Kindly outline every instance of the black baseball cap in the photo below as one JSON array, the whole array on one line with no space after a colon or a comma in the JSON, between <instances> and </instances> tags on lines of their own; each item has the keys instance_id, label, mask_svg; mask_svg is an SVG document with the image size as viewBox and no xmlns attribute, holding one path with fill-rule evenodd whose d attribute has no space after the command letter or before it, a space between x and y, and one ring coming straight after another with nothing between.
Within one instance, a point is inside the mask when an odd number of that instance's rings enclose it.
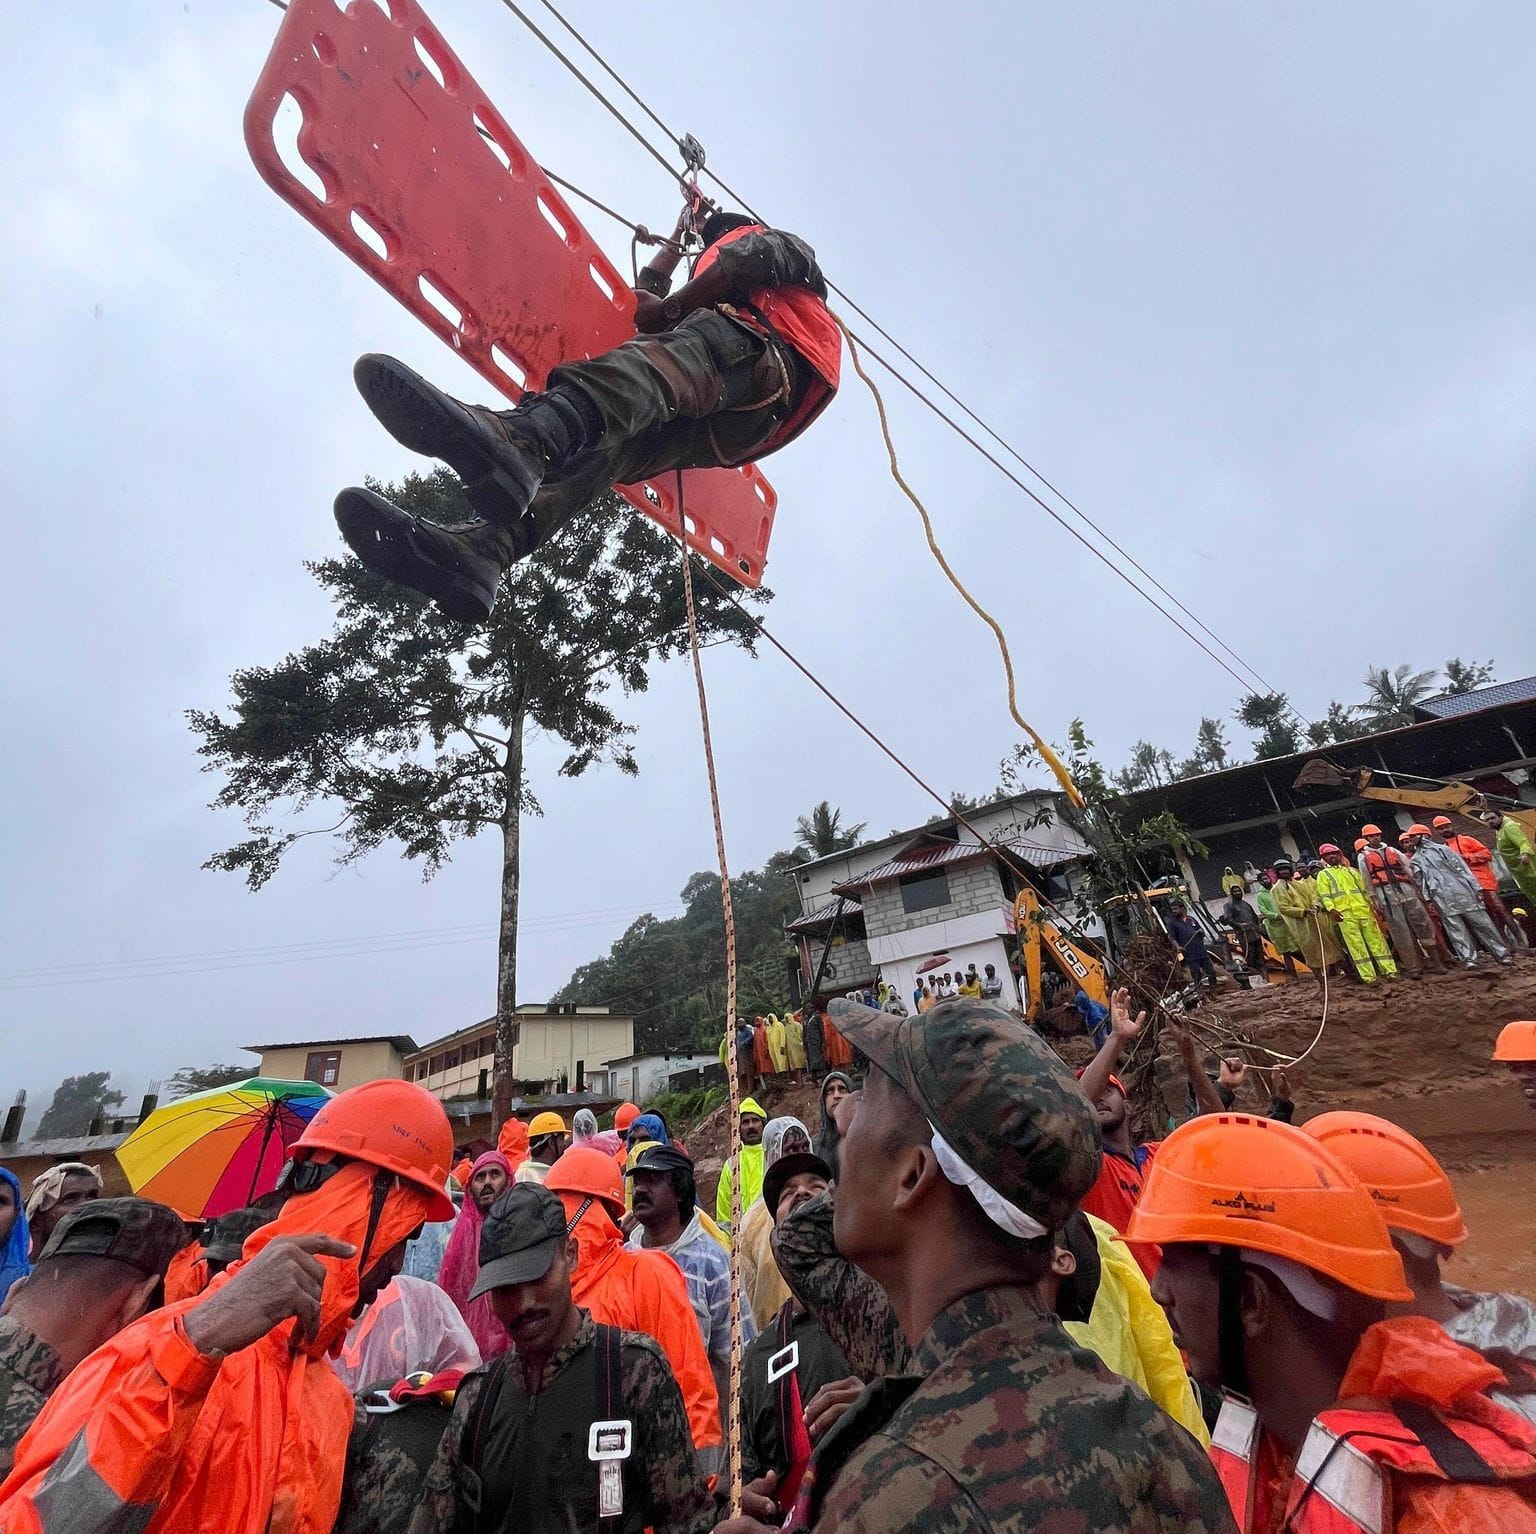
<instances>
[{"instance_id":1,"label":"black baseball cap","mask_svg":"<svg viewBox=\"0 0 1536 1534\"><path fill-rule=\"evenodd\" d=\"M479 1274L467 1298L473 1299L492 1290L536 1281L547 1274L568 1234L564 1209L560 1199L541 1184L521 1183L508 1188L489 1209L479 1238Z\"/></svg>"},{"instance_id":2,"label":"black baseball cap","mask_svg":"<svg viewBox=\"0 0 1536 1534\"><path fill-rule=\"evenodd\" d=\"M824 1159L810 1152L796 1152L781 1157L765 1171L762 1187L763 1202L771 1218L777 1223L777 1206L789 1181L796 1176L805 1173L815 1173L831 1183L833 1176L832 1169Z\"/></svg>"},{"instance_id":3,"label":"black baseball cap","mask_svg":"<svg viewBox=\"0 0 1536 1534\"><path fill-rule=\"evenodd\" d=\"M173 1257L194 1238L179 1214L165 1205L132 1196L88 1201L67 1213L54 1230L41 1253L38 1261L73 1256L100 1256L124 1263L146 1276L163 1279Z\"/></svg>"},{"instance_id":4,"label":"black baseball cap","mask_svg":"<svg viewBox=\"0 0 1536 1534\"><path fill-rule=\"evenodd\" d=\"M687 1154L674 1146L652 1143L645 1148L625 1171L625 1176L633 1176L637 1171L667 1173L678 1170L693 1170L693 1162Z\"/></svg>"}]
</instances>

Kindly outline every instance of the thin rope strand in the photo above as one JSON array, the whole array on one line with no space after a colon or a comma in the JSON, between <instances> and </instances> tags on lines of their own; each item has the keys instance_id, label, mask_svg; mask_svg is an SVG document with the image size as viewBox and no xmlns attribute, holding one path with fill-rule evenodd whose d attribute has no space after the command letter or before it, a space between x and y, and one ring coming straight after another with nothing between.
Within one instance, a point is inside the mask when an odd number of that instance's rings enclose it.
<instances>
[{"instance_id":1,"label":"thin rope strand","mask_svg":"<svg viewBox=\"0 0 1536 1534\"><path fill-rule=\"evenodd\" d=\"M725 1404L728 1502L731 1516L740 1516L742 1507L741 1382L742 1322L740 1296L740 1244L742 1209L741 1139L740 1134L741 1095L736 1050L737 1002L737 952L731 889L707 697L699 640L691 562L686 539L682 471L676 476L682 573L690 652L695 678L721 888L727 970L726 1062L730 1113L728 1165L734 1167L731 1189L731 1238L729 1256L730 1318L729 1400Z\"/></svg>"}]
</instances>

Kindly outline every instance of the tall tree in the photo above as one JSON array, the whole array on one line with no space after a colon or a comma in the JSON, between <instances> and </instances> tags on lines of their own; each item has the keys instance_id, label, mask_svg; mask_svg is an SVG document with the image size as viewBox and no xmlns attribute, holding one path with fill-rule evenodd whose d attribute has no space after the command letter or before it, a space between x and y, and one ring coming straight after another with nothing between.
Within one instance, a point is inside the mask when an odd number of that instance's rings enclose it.
<instances>
[{"instance_id":1,"label":"tall tree","mask_svg":"<svg viewBox=\"0 0 1536 1534\"><path fill-rule=\"evenodd\" d=\"M861 822L846 828L841 824L841 811L832 807L827 800L818 803L809 814L798 817L796 824L797 845L802 848L812 857L821 857L854 847L868 824Z\"/></svg>"},{"instance_id":2,"label":"tall tree","mask_svg":"<svg viewBox=\"0 0 1536 1534\"><path fill-rule=\"evenodd\" d=\"M608 494L504 578L498 607L486 626L469 632L408 589L383 581L352 558L323 560L307 567L337 608L332 634L276 663L235 672L232 709L188 713L208 769L227 778L213 805L240 810L252 835L210 858L205 867L241 872L254 890L269 881L287 850L309 835L331 838L343 866L391 842L433 877L449 859L455 840L490 831L501 840L494 1074L496 1122L504 1120L513 1092L521 817L541 812L525 771L524 739L531 728L561 740L570 751L559 771L573 777L604 761L631 775L638 770L630 727L615 712L613 694L645 691L650 663L687 651L687 633L677 548L660 529ZM456 477L441 469L382 491L409 511L449 524L470 517ZM701 642L751 645L755 631L746 614L705 579L695 583ZM298 816L324 805L323 823L284 830L268 817Z\"/></svg>"},{"instance_id":3,"label":"tall tree","mask_svg":"<svg viewBox=\"0 0 1536 1534\"><path fill-rule=\"evenodd\" d=\"M1220 771L1228 765L1230 757L1230 747L1226 738L1224 723L1217 718L1202 717L1197 732L1194 757L1206 771Z\"/></svg>"},{"instance_id":4,"label":"tall tree","mask_svg":"<svg viewBox=\"0 0 1536 1534\"><path fill-rule=\"evenodd\" d=\"M203 1068L185 1066L177 1070L165 1083L163 1094L168 1101L249 1079L256 1073L252 1065L230 1064L214 1064Z\"/></svg>"},{"instance_id":5,"label":"tall tree","mask_svg":"<svg viewBox=\"0 0 1536 1534\"><path fill-rule=\"evenodd\" d=\"M1307 727L1306 738L1308 744L1317 747L1357 738L1370 732L1371 725L1359 718L1361 711L1359 705L1346 705L1333 699L1322 719L1311 722Z\"/></svg>"},{"instance_id":6,"label":"tall tree","mask_svg":"<svg viewBox=\"0 0 1536 1534\"><path fill-rule=\"evenodd\" d=\"M1372 728L1380 730L1410 725L1415 722L1414 706L1434 695L1437 672L1433 669L1415 672L1407 663L1390 670L1385 667L1368 666L1365 681L1367 694L1360 710Z\"/></svg>"},{"instance_id":7,"label":"tall tree","mask_svg":"<svg viewBox=\"0 0 1536 1534\"><path fill-rule=\"evenodd\" d=\"M1301 748L1300 733L1286 693L1251 694L1244 698L1235 712L1236 719L1250 730L1256 732L1254 747L1256 759L1264 759L1292 754Z\"/></svg>"},{"instance_id":8,"label":"tall tree","mask_svg":"<svg viewBox=\"0 0 1536 1534\"><path fill-rule=\"evenodd\" d=\"M1484 663L1467 663L1458 658L1453 658L1444 664L1445 694L1462 694L1493 683L1495 679L1495 663L1491 661Z\"/></svg>"},{"instance_id":9,"label":"tall tree","mask_svg":"<svg viewBox=\"0 0 1536 1534\"><path fill-rule=\"evenodd\" d=\"M83 1135L99 1110L119 1107L124 1101L124 1092L109 1088L110 1071L98 1071L67 1077L55 1090L50 1104L38 1124L34 1135L39 1139L55 1139Z\"/></svg>"}]
</instances>

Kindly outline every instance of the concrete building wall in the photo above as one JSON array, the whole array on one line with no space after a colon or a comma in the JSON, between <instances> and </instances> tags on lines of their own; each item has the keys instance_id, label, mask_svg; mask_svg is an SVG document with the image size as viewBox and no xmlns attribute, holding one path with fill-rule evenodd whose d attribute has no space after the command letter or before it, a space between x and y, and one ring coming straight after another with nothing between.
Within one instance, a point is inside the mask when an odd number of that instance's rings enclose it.
<instances>
[{"instance_id":1,"label":"concrete building wall","mask_svg":"<svg viewBox=\"0 0 1536 1534\"><path fill-rule=\"evenodd\" d=\"M402 1057L387 1040L317 1042L266 1051L261 1054L260 1075L282 1080L305 1080L307 1063L312 1055L332 1053L339 1055L337 1080L322 1081L329 1089L339 1091L368 1081L400 1078L403 1074Z\"/></svg>"},{"instance_id":2,"label":"concrete building wall","mask_svg":"<svg viewBox=\"0 0 1536 1534\"><path fill-rule=\"evenodd\" d=\"M528 1012L518 1015L519 1038L514 1052L514 1076L524 1082L557 1082L563 1073L572 1092L576 1089L579 1065L588 1073L602 1070L604 1061L633 1053L633 1018L602 1013L552 1014ZM436 1043L411 1058L410 1075L444 1101L479 1094L480 1071L493 1071L495 1022L489 1019L481 1028L456 1037L451 1044ZM421 1068L441 1058L445 1063L438 1069L421 1075Z\"/></svg>"},{"instance_id":3,"label":"concrete building wall","mask_svg":"<svg viewBox=\"0 0 1536 1534\"><path fill-rule=\"evenodd\" d=\"M718 1064L718 1055L699 1053L667 1056L647 1056L640 1059L616 1064L607 1068L607 1089L610 1095L642 1105L667 1092L672 1074Z\"/></svg>"},{"instance_id":4,"label":"concrete building wall","mask_svg":"<svg viewBox=\"0 0 1536 1534\"><path fill-rule=\"evenodd\" d=\"M866 930L872 939L887 936L893 933L914 931L955 917L981 914L1005 904L1001 878L994 859L987 857L945 869L950 900L948 904L914 912L906 911L899 881L884 882L864 892L862 898Z\"/></svg>"}]
</instances>

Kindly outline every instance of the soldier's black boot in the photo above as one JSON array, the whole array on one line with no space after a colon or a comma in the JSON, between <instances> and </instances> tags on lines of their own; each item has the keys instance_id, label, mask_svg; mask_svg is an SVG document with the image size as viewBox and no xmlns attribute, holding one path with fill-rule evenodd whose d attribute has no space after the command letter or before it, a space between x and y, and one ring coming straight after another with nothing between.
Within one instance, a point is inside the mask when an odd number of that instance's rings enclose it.
<instances>
[{"instance_id":1,"label":"soldier's black boot","mask_svg":"<svg viewBox=\"0 0 1536 1534\"><path fill-rule=\"evenodd\" d=\"M505 568L528 552L531 544L525 535L481 521L449 528L412 515L370 489L350 486L337 496L334 509L337 523L348 546L369 569L390 581L407 586L434 601L445 614L464 623L479 623L489 617L494 605L498 582Z\"/></svg>"},{"instance_id":2,"label":"soldier's black boot","mask_svg":"<svg viewBox=\"0 0 1536 1534\"><path fill-rule=\"evenodd\" d=\"M370 410L403 446L445 462L460 476L470 503L482 517L504 529L519 528L544 479L582 451L603 428L594 407L574 389L559 389L530 396L515 409L502 411L471 405L452 397L394 358L367 353L354 365L354 380Z\"/></svg>"}]
</instances>

